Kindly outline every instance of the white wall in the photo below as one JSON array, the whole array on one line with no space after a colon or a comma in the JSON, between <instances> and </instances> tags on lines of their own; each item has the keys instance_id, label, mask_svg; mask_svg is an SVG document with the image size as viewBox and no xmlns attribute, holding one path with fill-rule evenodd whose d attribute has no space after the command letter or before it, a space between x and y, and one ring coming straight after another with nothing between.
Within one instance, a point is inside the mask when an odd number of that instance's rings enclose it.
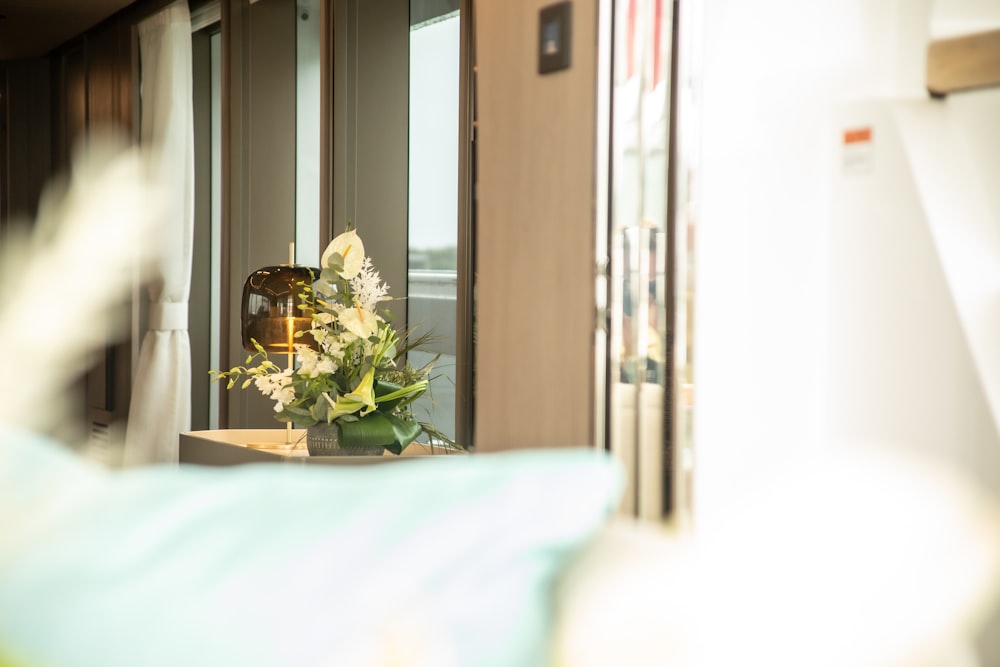
<instances>
[{"instance_id":1,"label":"white wall","mask_svg":"<svg viewBox=\"0 0 1000 667\"><path fill-rule=\"evenodd\" d=\"M844 202L841 134L861 102L882 100L874 156L882 160L894 141L896 100L930 104L923 83L927 39L968 18L980 29L1000 25L997 3L986 0L942 3L929 0L765 0L751 4L727 0L708 0L703 9L702 137L697 248L695 352L695 512L704 521L752 462L820 445L838 437L922 440L921 449L952 450L940 441L951 433L962 437L955 459L995 467L1000 446L977 371L924 215L922 201L900 144L892 166L877 174L892 184L894 196L875 189L853 188L850 202ZM968 92L943 104L963 108L973 136L991 122ZM999 157L979 165L994 169Z\"/></svg>"},{"instance_id":2,"label":"white wall","mask_svg":"<svg viewBox=\"0 0 1000 667\"><path fill-rule=\"evenodd\" d=\"M988 254L980 267L973 253L951 251L943 234L974 228L976 214L963 204L964 195L954 196L956 184L969 195L968 184L989 165L951 155L934 155L929 164L942 169L931 178L919 178L927 163L919 148L934 144L945 131L944 116L966 116L955 105L917 100L858 102L843 109L838 118L847 126L873 127L870 166L860 171L842 169L835 175L829 237L830 283L828 359L828 434L836 441L873 439L904 444L911 449L963 466L970 473L1000 490L1000 446L993 407L1000 407L1000 393L989 388L1000 380L1000 358L992 351L1000 334L1000 240L980 245ZM999 205L989 215L994 237L1000 232ZM932 111L922 124L910 123L910 113ZM993 290L994 304L985 304L978 293L984 288ZM996 141L990 160L999 167L1000 144ZM978 92L971 97L980 105L990 103ZM945 197L943 207L932 206L934 198ZM987 309L969 303L970 295ZM964 117L966 128L977 127Z\"/></svg>"}]
</instances>

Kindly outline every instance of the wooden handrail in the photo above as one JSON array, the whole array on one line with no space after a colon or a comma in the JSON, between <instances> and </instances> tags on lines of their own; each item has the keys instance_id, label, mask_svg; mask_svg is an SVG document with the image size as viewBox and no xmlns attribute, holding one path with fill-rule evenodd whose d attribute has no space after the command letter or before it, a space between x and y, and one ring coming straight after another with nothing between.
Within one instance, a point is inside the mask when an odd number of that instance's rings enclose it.
<instances>
[{"instance_id":1,"label":"wooden handrail","mask_svg":"<svg viewBox=\"0 0 1000 667\"><path fill-rule=\"evenodd\" d=\"M927 56L926 84L931 96L942 97L952 92L1000 85L1000 29L996 29L957 37L935 40L929 44Z\"/></svg>"}]
</instances>

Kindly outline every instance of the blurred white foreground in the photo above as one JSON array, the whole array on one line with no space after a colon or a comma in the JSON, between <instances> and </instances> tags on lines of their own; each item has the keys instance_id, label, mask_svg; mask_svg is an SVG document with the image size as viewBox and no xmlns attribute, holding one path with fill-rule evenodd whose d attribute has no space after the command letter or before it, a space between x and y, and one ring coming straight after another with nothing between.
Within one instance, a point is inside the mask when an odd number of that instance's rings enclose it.
<instances>
[{"instance_id":1,"label":"blurred white foreground","mask_svg":"<svg viewBox=\"0 0 1000 667\"><path fill-rule=\"evenodd\" d=\"M587 666L619 664L697 667L740 665L874 667L977 666L973 642L996 602L1000 569L1000 514L996 501L956 474L891 448L868 444L747 470L745 488L733 489L725 519L699 528L694 535L658 534L647 526L619 523L577 564L563 588L558 645L561 664Z\"/></svg>"}]
</instances>

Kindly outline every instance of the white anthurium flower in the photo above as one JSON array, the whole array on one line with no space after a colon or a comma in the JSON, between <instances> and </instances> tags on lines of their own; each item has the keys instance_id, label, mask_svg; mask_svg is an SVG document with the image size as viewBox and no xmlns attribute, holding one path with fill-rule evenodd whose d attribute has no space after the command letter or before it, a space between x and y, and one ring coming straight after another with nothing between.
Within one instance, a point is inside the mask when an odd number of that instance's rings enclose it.
<instances>
[{"instance_id":1,"label":"white anthurium flower","mask_svg":"<svg viewBox=\"0 0 1000 667\"><path fill-rule=\"evenodd\" d=\"M365 256L363 243L355 230L350 230L335 237L328 245L321 257L321 268L327 268L330 257L334 254L339 254L343 259L343 268L338 274L345 279L351 279L363 268Z\"/></svg>"},{"instance_id":2,"label":"white anthurium flower","mask_svg":"<svg viewBox=\"0 0 1000 667\"><path fill-rule=\"evenodd\" d=\"M325 325L328 325L334 322L335 317L332 313L320 311L313 314L313 319Z\"/></svg>"},{"instance_id":3,"label":"white anthurium flower","mask_svg":"<svg viewBox=\"0 0 1000 667\"><path fill-rule=\"evenodd\" d=\"M362 339L366 339L377 332L381 318L373 312L364 309L359 306L352 308L345 308L339 315L338 320L344 328L351 333Z\"/></svg>"}]
</instances>

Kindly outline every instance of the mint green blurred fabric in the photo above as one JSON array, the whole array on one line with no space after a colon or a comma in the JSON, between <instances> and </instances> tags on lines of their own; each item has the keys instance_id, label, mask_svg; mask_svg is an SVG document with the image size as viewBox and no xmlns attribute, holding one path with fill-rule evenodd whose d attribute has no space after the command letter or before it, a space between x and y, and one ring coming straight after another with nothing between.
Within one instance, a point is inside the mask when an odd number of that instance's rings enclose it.
<instances>
[{"instance_id":1,"label":"mint green blurred fabric","mask_svg":"<svg viewBox=\"0 0 1000 667\"><path fill-rule=\"evenodd\" d=\"M23 432L0 429L0 647L5 655L32 667L99 666L353 665L393 642L420 650L423 638L446 653L453 664L486 667L545 665L552 610L552 588L564 566L600 529L618 501L623 478L616 462L589 448L426 458L371 466L303 466L260 464L226 469L164 466L111 472L90 465L58 444ZM400 640L411 626L419 631L416 644Z\"/></svg>"}]
</instances>

